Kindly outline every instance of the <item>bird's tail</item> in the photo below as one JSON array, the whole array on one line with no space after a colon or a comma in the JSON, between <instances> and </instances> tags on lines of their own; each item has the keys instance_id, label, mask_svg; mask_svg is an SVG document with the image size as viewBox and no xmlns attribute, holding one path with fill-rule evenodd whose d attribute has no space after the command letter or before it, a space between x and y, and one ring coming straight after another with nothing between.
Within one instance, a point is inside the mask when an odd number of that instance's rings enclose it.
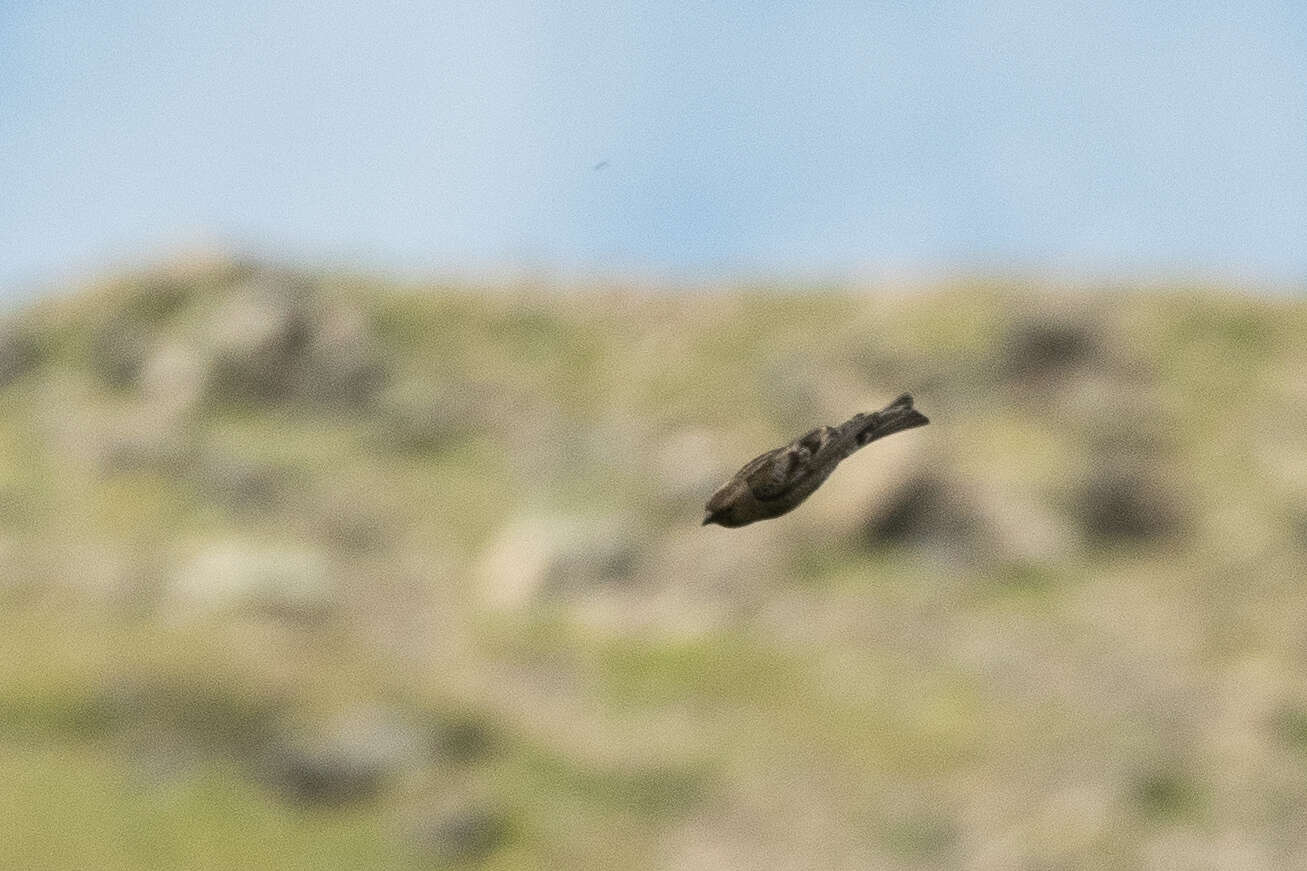
<instances>
[{"instance_id":1,"label":"bird's tail","mask_svg":"<svg viewBox=\"0 0 1307 871\"><path fill-rule=\"evenodd\" d=\"M929 424L929 419L913 408L913 399L911 395L904 393L883 409L874 413L857 415L842 427L843 434L851 439L850 449L854 450L876 440L901 431Z\"/></svg>"}]
</instances>

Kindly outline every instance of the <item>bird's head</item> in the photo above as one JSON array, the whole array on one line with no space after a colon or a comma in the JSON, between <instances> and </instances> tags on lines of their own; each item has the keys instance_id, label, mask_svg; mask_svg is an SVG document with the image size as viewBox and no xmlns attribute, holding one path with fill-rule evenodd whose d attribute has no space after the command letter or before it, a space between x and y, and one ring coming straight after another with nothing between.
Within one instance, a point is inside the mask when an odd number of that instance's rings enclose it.
<instances>
[{"instance_id":1,"label":"bird's head","mask_svg":"<svg viewBox=\"0 0 1307 871\"><path fill-rule=\"evenodd\" d=\"M701 525L713 524L725 527L735 527L743 525L749 521L736 518L736 509L738 502L736 488L736 482L732 481L717 491L708 502L705 509L705 515Z\"/></svg>"}]
</instances>

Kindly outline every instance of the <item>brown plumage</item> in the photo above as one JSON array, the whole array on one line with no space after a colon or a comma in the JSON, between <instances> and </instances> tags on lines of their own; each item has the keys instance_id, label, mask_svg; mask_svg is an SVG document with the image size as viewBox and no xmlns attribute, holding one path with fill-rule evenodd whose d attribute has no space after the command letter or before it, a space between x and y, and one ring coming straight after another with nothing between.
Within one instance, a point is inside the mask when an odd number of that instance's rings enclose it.
<instances>
[{"instance_id":1,"label":"brown plumage","mask_svg":"<svg viewBox=\"0 0 1307 871\"><path fill-rule=\"evenodd\" d=\"M703 524L716 524L726 527L738 527L760 520L778 517L798 506L821 485L840 462L862 447L880 438L929 423L929 419L914 409L912 396L904 393L879 412L858 414L838 427L819 427L787 445L764 453L747 464L713 494L707 504Z\"/></svg>"}]
</instances>

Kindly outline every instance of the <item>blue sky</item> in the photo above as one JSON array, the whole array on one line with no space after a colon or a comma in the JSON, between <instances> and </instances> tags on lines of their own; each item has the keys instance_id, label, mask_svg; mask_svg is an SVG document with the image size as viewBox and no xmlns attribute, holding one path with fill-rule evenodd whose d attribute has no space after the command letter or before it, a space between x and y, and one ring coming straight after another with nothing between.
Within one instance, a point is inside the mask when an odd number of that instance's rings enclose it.
<instances>
[{"instance_id":1,"label":"blue sky","mask_svg":"<svg viewBox=\"0 0 1307 871\"><path fill-rule=\"evenodd\" d=\"M1298 283L1307 278L1307 3L1293 2L737 2L700 3L302 2L119 3L0 0L0 289L157 252L199 238L218 238L289 256L403 269L474 272L526 266L569 271L701 275L1016 267L1054 272L1213 273Z\"/></svg>"}]
</instances>

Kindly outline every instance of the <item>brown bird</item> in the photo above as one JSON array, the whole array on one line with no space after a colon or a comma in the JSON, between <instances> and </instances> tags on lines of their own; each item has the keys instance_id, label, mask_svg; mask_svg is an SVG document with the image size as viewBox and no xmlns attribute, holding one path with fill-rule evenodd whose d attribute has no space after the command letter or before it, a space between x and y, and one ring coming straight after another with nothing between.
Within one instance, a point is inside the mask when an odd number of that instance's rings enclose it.
<instances>
[{"instance_id":1,"label":"brown bird","mask_svg":"<svg viewBox=\"0 0 1307 871\"><path fill-rule=\"evenodd\" d=\"M764 453L747 464L713 494L707 504L703 525L712 523L727 527L739 527L760 520L778 517L797 507L823 483L839 463L863 446L888 435L929 423L929 419L914 409L912 396L904 393L883 409L869 414L858 414L838 427L819 427L787 445Z\"/></svg>"}]
</instances>

